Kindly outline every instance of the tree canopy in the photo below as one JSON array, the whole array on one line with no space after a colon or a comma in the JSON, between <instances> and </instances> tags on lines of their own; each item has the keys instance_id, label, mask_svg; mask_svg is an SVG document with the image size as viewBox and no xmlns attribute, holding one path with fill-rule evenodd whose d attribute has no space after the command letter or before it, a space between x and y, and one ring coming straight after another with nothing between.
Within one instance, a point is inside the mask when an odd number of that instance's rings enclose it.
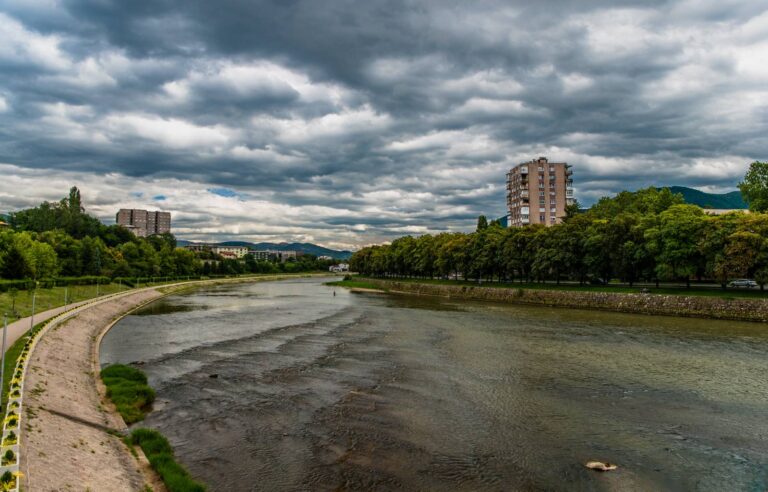
<instances>
[{"instance_id":1,"label":"tree canopy","mask_svg":"<svg viewBox=\"0 0 768 492\"><path fill-rule=\"evenodd\" d=\"M763 162L755 161L750 166L743 181L738 185L743 197L748 204L750 211L757 212L764 212L768 211L768 162Z\"/></svg>"},{"instance_id":2,"label":"tree canopy","mask_svg":"<svg viewBox=\"0 0 768 492\"><path fill-rule=\"evenodd\" d=\"M691 279L710 279L725 284L730 278L753 277L763 284L768 282L768 214L749 214L737 212L719 216L707 215L700 207L683 203L682 197L665 189L648 188L633 192L623 192L612 198L603 198L587 212L569 215L563 223L549 227L533 225L516 228L503 228L496 223L485 225L479 220L476 232L401 237L390 244L364 248L352 255L351 269L367 275L422 277L460 277L475 280L513 280L526 281L571 279L582 282L592 279L620 279L631 284L638 281L681 281L690 283Z\"/></svg>"}]
</instances>

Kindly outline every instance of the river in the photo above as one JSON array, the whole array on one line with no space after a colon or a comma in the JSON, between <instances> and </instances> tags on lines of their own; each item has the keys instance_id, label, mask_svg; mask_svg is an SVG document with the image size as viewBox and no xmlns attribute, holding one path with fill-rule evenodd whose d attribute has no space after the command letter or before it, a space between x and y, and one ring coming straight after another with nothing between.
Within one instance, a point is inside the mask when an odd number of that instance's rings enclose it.
<instances>
[{"instance_id":1,"label":"river","mask_svg":"<svg viewBox=\"0 0 768 492\"><path fill-rule=\"evenodd\" d=\"M120 321L102 340L101 363L141 363L158 395L154 410L141 425L156 428L169 438L180 461L213 491L284 490L766 490L768 483L768 327L758 324L509 305L411 296L352 292L323 285L323 279L296 280L220 286L167 297ZM594 459L619 464L619 470L603 473L587 470L582 463Z\"/></svg>"}]
</instances>

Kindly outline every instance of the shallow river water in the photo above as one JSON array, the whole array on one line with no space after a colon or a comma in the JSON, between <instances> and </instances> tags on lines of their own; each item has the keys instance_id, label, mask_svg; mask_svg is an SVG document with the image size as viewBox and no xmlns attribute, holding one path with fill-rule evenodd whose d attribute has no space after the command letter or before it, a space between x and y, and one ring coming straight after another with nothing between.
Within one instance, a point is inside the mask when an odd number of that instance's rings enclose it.
<instances>
[{"instance_id":1,"label":"shallow river water","mask_svg":"<svg viewBox=\"0 0 768 492\"><path fill-rule=\"evenodd\" d=\"M768 487L768 325L505 305L433 298L350 292L322 285L323 279L307 279L216 287L168 297L119 322L102 341L101 363L141 363L158 395L154 410L142 424L164 432L191 473L216 491L281 490L640 490L765 491ZM582 463L594 459L618 463L619 470L602 474L586 469Z\"/></svg>"}]
</instances>

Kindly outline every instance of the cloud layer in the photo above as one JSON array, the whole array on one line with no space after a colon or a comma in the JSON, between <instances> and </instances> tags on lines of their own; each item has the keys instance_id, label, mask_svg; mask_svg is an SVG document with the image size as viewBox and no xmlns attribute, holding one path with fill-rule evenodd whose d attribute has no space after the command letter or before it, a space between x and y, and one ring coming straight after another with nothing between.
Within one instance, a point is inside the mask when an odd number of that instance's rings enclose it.
<instances>
[{"instance_id":1,"label":"cloud layer","mask_svg":"<svg viewBox=\"0 0 768 492\"><path fill-rule=\"evenodd\" d=\"M504 214L504 174L513 164L541 155L574 164L577 197L584 203L628 187L680 184L716 191L734 188L751 160L768 158L768 11L763 2L710 0L660 1L511 2L298 0L289 2L231 0L93 1L7 0L0 7L0 164L0 210L10 210L63 195L72 183L80 186L91 209L107 220L123 205L171 210L181 238L301 239L350 248L404 234L469 229L479 213L497 216Z\"/></svg>"}]
</instances>

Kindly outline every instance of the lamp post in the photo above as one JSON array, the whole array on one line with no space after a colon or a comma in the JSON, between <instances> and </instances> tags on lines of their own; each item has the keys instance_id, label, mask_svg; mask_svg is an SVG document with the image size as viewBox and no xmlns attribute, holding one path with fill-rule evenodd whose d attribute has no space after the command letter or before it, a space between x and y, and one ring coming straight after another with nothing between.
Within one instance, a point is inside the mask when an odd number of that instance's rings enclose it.
<instances>
[{"instance_id":1,"label":"lamp post","mask_svg":"<svg viewBox=\"0 0 768 492\"><path fill-rule=\"evenodd\" d=\"M65 286L64 299L64 305L65 307L68 303L68 286Z\"/></svg>"},{"instance_id":2,"label":"lamp post","mask_svg":"<svg viewBox=\"0 0 768 492\"><path fill-rule=\"evenodd\" d=\"M4 380L5 357L6 347L7 325L7 313L4 313L3 320L3 324L2 347L2 362L0 362L0 388Z\"/></svg>"},{"instance_id":3,"label":"lamp post","mask_svg":"<svg viewBox=\"0 0 768 492\"><path fill-rule=\"evenodd\" d=\"M37 282L35 282L35 289L33 290L32 305L32 310L30 320L30 328L31 330L34 326L35 307L36 305L36 294Z\"/></svg>"}]
</instances>

